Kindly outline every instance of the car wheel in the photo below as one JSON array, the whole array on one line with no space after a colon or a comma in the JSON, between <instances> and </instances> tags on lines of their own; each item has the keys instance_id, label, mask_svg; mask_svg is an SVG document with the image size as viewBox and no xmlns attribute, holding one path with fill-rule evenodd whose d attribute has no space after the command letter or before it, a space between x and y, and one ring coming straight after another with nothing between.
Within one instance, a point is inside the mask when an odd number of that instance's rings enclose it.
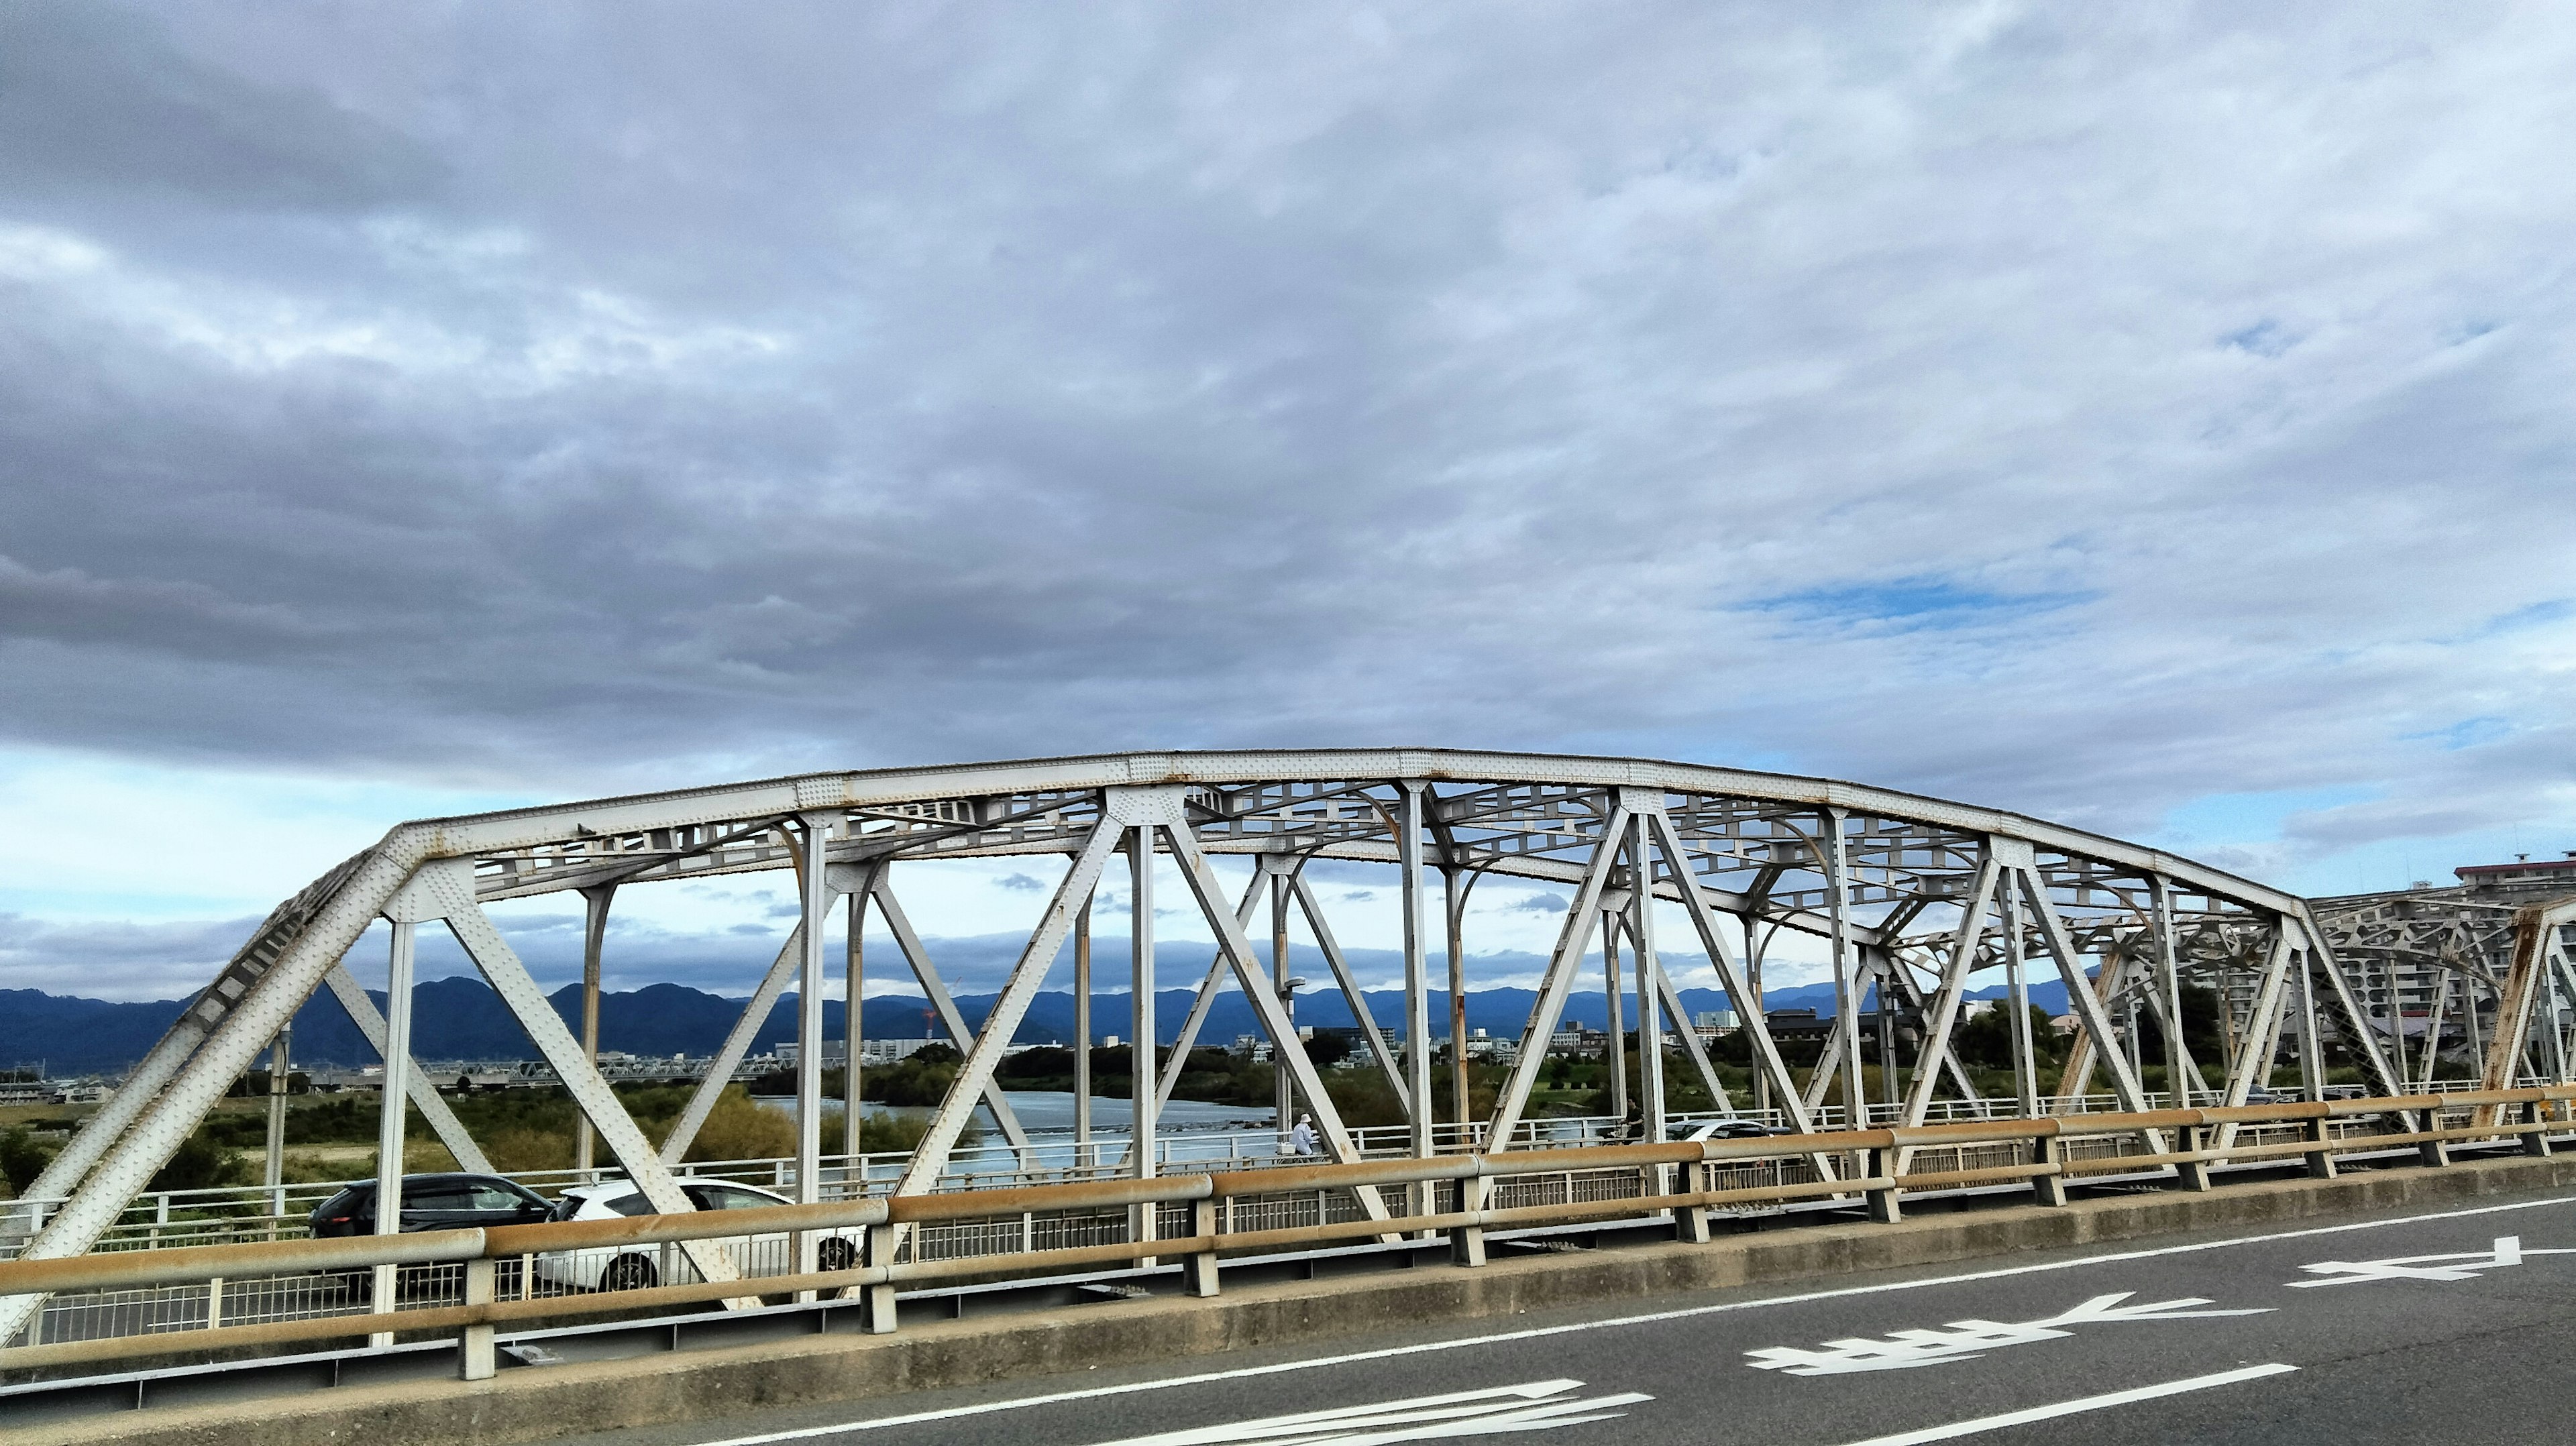
<instances>
[{"instance_id":1,"label":"car wheel","mask_svg":"<svg viewBox=\"0 0 2576 1446\"><path fill-rule=\"evenodd\" d=\"M641 1256L629 1254L619 1257L610 1263L601 1278L601 1289L613 1291L651 1288L657 1284L657 1272L652 1262Z\"/></svg>"},{"instance_id":2,"label":"car wheel","mask_svg":"<svg viewBox=\"0 0 2576 1446\"><path fill-rule=\"evenodd\" d=\"M819 1270L826 1272L846 1271L857 1266L857 1250L853 1242L847 1239L835 1237L822 1240L817 1247L817 1265Z\"/></svg>"}]
</instances>

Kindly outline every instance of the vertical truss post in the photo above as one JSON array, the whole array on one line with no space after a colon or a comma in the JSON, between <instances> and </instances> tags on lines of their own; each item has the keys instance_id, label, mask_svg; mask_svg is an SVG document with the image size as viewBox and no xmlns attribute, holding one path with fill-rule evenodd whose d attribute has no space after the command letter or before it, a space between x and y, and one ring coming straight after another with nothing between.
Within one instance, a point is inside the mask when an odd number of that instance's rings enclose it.
<instances>
[{"instance_id":1,"label":"vertical truss post","mask_svg":"<svg viewBox=\"0 0 2576 1446\"><path fill-rule=\"evenodd\" d=\"M1864 949L1864 957L1870 964L1880 1072L1882 1101L1892 1112L1900 1105L1897 1074L1895 1020L1896 996L1893 975L1899 964L1885 952Z\"/></svg>"},{"instance_id":2,"label":"vertical truss post","mask_svg":"<svg viewBox=\"0 0 2576 1446\"><path fill-rule=\"evenodd\" d=\"M1100 821L1094 825L1006 979L1001 992L896 1186L894 1194L925 1194L938 1182L962 1133L1071 928L1074 916L1095 888L1110 855L1119 849L1129 821L1120 811L1130 790L1106 790ZM1150 1096L1150 1089L1136 1087L1130 1093Z\"/></svg>"},{"instance_id":3,"label":"vertical truss post","mask_svg":"<svg viewBox=\"0 0 2576 1446\"><path fill-rule=\"evenodd\" d=\"M1092 1025L1092 953L1091 922L1092 900L1087 894L1082 900L1074 928L1075 972L1074 976L1075 1048L1075 1163L1078 1171L1097 1163L1093 1153L1092 1077L1091 1062L1095 1038Z\"/></svg>"},{"instance_id":4,"label":"vertical truss post","mask_svg":"<svg viewBox=\"0 0 2576 1446\"><path fill-rule=\"evenodd\" d=\"M1154 943L1154 889L1155 855L1152 823L1139 821L1129 832L1129 859L1131 867L1131 1120L1129 1173L1139 1179L1155 1176L1158 1145L1157 1034ZM1155 1207L1150 1203L1136 1207L1139 1225L1130 1238L1150 1239L1156 1222Z\"/></svg>"},{"instance_id":5,"label":"vertical truss post","mask_svg":"<svg viewBox=\"0 0 2576 1446\"><path fill-rule=\"evenodd\" d=\"M2450 969L2446 960L2431 972L2433 980L2433 998L2429 1008L2427 1029L2419 1064L2419 1082L2428 1088L2434 1079L2438 1062L2440 1035L2445 1023L2445 1016L2453 985Z\"/></svg>"},{"instance_id":6,"label":"vertical truss post","mask_svg":"<svg viewBox=\"0 0 2576 1446\"><path fill-rule=\"evenodd\" d=\"M374 1234L380 1237L399 1235L401 1228L409 1072L416 921L399 917L391 922L387 991L387 1042L381 1058L382 1066ZM395 1305L396 1267L378 1264L373 1271L373 1299L378 1310L391 1310ZM390 1331L370 1335L370 1345L384 1348L394 1342Z\"/></svg>"},{"instance_id":7,"label":"vertical truss post","mask_svg":"<svg viewBox=\"0 0 2576 1446\"><path fill-rule=\"evenodd\" d=\"M1821 861L1825 870L1831 932L1830 939L1836 1015L1835 1036L1842 1073L1842 1104L1845 1129L1866 1128L1866 1110L1862 1087L1855 951L1850 932L1850 897L1847 850L1844 829L1847 813L1841 808L1828 808L1821 815L1825 838Z\"/></svg>"},{"instance_id":8,"label":"vertical truss post","mask_svg":"<svg viewBox=\"0 0 2576 1446\"><path fill-rule=\"evenodd\" d=\"M2026 934L2017 888L2007 886L2001 890L2002 938L2008 979L2008 1002L2011 1009L2010 1038L2019 1113L2024 1118L2039 1117L2036 1046L2033 1038L2025 952Z\"/></svg>"},{"instance_id":9,"label":"vertical truss post","mask_svg":"<svg viewBox=\"0 0 2576 1446\"><path fill-rule=\"evenodd\" d=\"M1721 987L1743 1015L1742 1026L1752 1044L1756 1083L1776 1086L1783 1107L1796 1131L1808 1132L1813 1126L1795 1087L1792 1074L1779 1053L1763 1012L1758 976L1750 951L1747 971L1739 972L1718 928L1716 914L1699 888L1684 843L1668 815L1658 808L1650 819L1679 895L1701 941L1706 957L1720 978ZM1748 915L1745 922L1748 943L1754 939L1754 921Z\"/></svg>"},{"instance_id":10,"label":"vertical truss post","mask_svg":"<svg viewBox=\"0 0 2576 1446\"><path fill-rule=\"evenodd\" d=\"M1463 940L1466 889L1472 886L1463 870L1450 863L1443 867L1445 931L1451 1052L1452 1115L1458 1134L1457 1149L1471 1151L1475 1148L1466 1043L1469 1037Z\"/></svg>"},{"instance_id":11,"label":"vertical truss post","mask_svg":"<svg viewBox=\"0 0 2576 1446\"><path fill-rule=\"evenodd\" d=\"M1760 1023L1763 1028L1763 1040L1768 1041L1767 1018L1763 984L1763 957L1769 934L1762 929L1757 914L1747 911L1740 919L1745 941L1745 978L1748 992L1737 1002L1746 1024ZM1757 1068L1754 1075L1754 1104L1758 1112L1771 1110L1776 1077L1768 1068ZM1784 1098L1797 1099L1784 1065L1778 1076L1776 1086Z\"/></svg>"},{"instance_id":12,"label":"vertical truss post","mask_svg":"<svg viewBox=\"0 0 2576 1446\"><path fill-rule=\"evenodd\" d=\"M290 1026L277 1031L270 1049L269 1075L270 1079L263 1184L271 1193L270 1211L271 1215L284 1215L284 1203L282 1174L286 1109L291 1068L291 1044L292 1030Z\"/></svg>"},{"instance_id":13,"label":"vertical truss post","mask_svg":"<svg viewBox=\"0 0 2576 1446\"><path fill-rule=\"evenodd\" d=\"M864 1168L860 1161L863 1142L862 1078L865 1037L864 1012L864 961L863 936L870 890L862 888L846 892L844 1068L842 1153L845 1157L845 1181L858 1193L864 1190Z\"/></svg>"},{"instance_id":14,"label":"vertical truss post","mask_svg":"<svg viewBox=\"0 0 2576 1446\"><path fill-rule=\"evenodd\" d=\"M2312 948L2303 945L2298 952L2297 972L2302 1091L2307 1101L2316 1102L2324 1098L2326 1071L2315 993L2316 956Z\"/></svg>"},{"instance_id":15,"label":"vertical truss post","mask_svg":"<svg viewBox=\"0 0 2576 1446\"><path fill-rule=\"evenodd\" d=\"M822 1139L822 1052L824 1027L825 931L832 892L826 877L829 819L809 813L793 836L801 906L797 1032L799 1047L796 1077L796 1197L799 1204L820 1203ZM810 1230L797 1232L798 1273L810 1273L816 1237Z\"/></svg>"},{"instance_id":16,"label":"vertical truss post","mask_svg":"<svg viewBox=\"0 0 2576 1446\"><path fill-rule=\"evenodd\" d=\"M1293 991L1289 988L1290 954L1287 908L1288 889L1286 879L1268 867L1256 870L1255 892L1259 892L1265 884L1270 910L1271 934L1271 971L1273 988L1293 1012ZM1294 1102L1288 1070L1274 1066L1274 1116L1279 1129L1284 1133L1292 1123ZM1212 964L1207 982L1213 987L1222 967L1222 950L1217 961ZM1175 1083L1184 1063L1177 1049L1170 1073ZM1184 1040L1179 1048L1186 1049L1188 1042ZM1194 1025L1199 1013L1193 1011ZM1211 991L1203 990L1202 999Z\"/></svg>"},{"instance_id":17,"label":"vertical truss post","mask_svg":"<svg viewBox=\"0 0 2576 1446\"><path fill-rule=\"evenodd\" d=\"M599 1016L605 931L616 884L610 883L580 889L585 915L581 1018L582 1026L581 1040L585 1058L595 1065L599 1054ZM586 1118L576 1120L574 1142L574 1168L587 1179L594 1166L594 1133Z\"/></svg>"},{"instance_id":18,"label":"vertical truss post","mask_svg":"<svg viewBox=\"0 0 2576 1446\"><path fill-rule=\"evenodd\" d=\"M1406 1098L1410 1151L1417 1159L1432 1156L1434 1119L1423 886L1423 846L1425 834L1425 785L1419 780L1402 780L1396 824L1405 979L1406 1039Z\"/></svg>"},{"instance_id":19,"label":"vertical truss post","mask_svg":"<svg viewBox=\"0 0 2576 1446\"><path fill-rule=\"evenodd\" d=\"M1659 1012L1663 995L1660 962L1654 943L1650 823L1647 814L1637 813L1631 816L1629 852L1635 884L1627 930L1634 945L1637 1005L1637 1036L1640 1060L1638 1085L1643 1107L1643 1139L1652 1143L1665 1139L1667 1114ZM1687 1033L1688 1019L1676 1016L1676 1026Z\"/></svg>"},{"instance_id":20,"label":"vertical truss post","mask_svg":"<svg viewBox=\"0 0 2576 1446\"><path fill-rule=\"evenodd\" d=\"M2387 1008L2391 1063L2394 1074L2401 1082L2409 1076L2409 1062L2403 1030L2403 1014L2401 990L2401 976L2396 956L2392 953L2384 959L2382 976Z\"/></svg>"},{"instance_id":21,"label":"vertical truss post","mask_svg":"<svg viewBox=\"0 0 2576 1446\"><path fill-rule=\"evenodd\" d=\"M1606 1022L1606 1061L1609 1071L1610 1113L1624 1125L1631 1104L1625 1057L1627 1036L1618 942L1620 921L1628 902L1615 890L1605 895L1601 915L1601 929Z\"/></svg>"},{"instance_id":22,"label":"vertical truss post","mask_svg":"<svg viewBox=\"0 0 2576 1446\"><path fill-rule=\"evenodd\" d=\"M2164 1051L2169 1090L2176 1108L2190 1109L2195 1103L2196 1083L2190 1076L2182 1033L2184 1016L2179 973L2179 956L2170 879L2158 872L2148 875L2153 933L2154 984L2163 1025Z\"/></svg>"}]
</instances>

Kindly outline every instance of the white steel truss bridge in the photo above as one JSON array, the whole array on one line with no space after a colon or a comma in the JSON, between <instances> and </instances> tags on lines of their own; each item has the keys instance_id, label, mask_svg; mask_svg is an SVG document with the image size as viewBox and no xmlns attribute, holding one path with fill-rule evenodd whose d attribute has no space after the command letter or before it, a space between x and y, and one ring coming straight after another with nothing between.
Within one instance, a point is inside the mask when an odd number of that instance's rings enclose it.
<instances>
[{"instance_id":1,"label":"white steel truss bridge","mask_svg":"<svg viewBox=\"0 0 2576 1446\"><path fill-rule=\"evenodd\" d=\"M2121 1111L2245 1105L2293 1040L2307 1095L2324 1092L2323 1035L2336 1036L2378 1097L2407 1093L2324 929L2302 899L2167 853L2005 812L1836 781L1637 759L1385 749L1143 753L823 774L406 823L277 907L31 1189L11 1222L25 1261L85 1254L316 990L332 990L386 1060L381 1189L396 1197L406 1096L467 1169L484 1168L481 1152L410 1062L410 981L415 930L435 922L451 932L570 1092L595 1138L662 1215L691 1211L672 1169L776 1001L799 996L796 1196L815 1203L871 1188L829 1170L822 1095L827 923L847 911L847 996L860 995L862 922L876 910L965 1061L891 1193L901 1197L970 1186L951 1159L978 1105L988 1105L1010 1147L1028 1149L995 1072L1061 950L1073 946L1080 1039L1091 1042L1090 903L1107 876L1133 896L1125 985L1133 1040L1178 1039L1157 1089L1134 1088L1122 1173L1155 1174L1157 1116L1215 996L1239 986L1331 1159L1538 1148L1529 1101L1571 990L1605 983L1614 1029L1646 1042L1612 1087L1643 1139L1666 1138L1666 1070L1688 1071L1726 1114L1757 1104L1730 1094L1683 1009L1670 961L1710 967L1743 1020L1759 1104L1796 1132L1922 1124L1938 1101L1996 1119L2065 1109L2099 1070ZM659 1147L647 1139L595 1066L597 981L608 909L619 890L760 871L793 872L801 915L698 1094ZM1468 1119L1464 1050L1447 1052L1449 1118L1435 1118L1434 1042L1461 1038L1473 979L1464 901L1485 874L1560 886L1572 898L1499 1097ZM897 885L934 861L1025 855L1070 859L985 1021L965 1020L903 911ZM1366 1143L1340 1119L1283 1001L1291 916L1302 918L1404 1113L1403 1130ZM1403 1018L1376 1020L1304 870L1318 858L1390 870L1402 913ZM567 1029L484 905L560 891L579 893L588 911L585 1030ZM1837 993L1828 1038L1804 1079L1785 1063L1761 1011L1763 956L1783 928L1823 940ZM2011 986L2015 1098L1981 1100L1953 1044L1971 975L1993 967ZM1170 876L1219 941L1204 979L1155 979L1156 874ZM2033 972L2064 981L2077 1035L2062 1078L2046 1089L2022 997ZM2185 981L2210 983L2227 1002L2224 1059L2192 1060L2180 1021ZM380 1015L343 958L378 918L391 922L387 1009ZM2494 1018L2491 1058L2538 1061L2522 1037L2539 1010L2526 1006ZM1198 986L1177 1032L1155 1017L1157 982ZM2526 975L2555 978L2566 962L2554 927ZM696 1271L712 1283L734 1278L723 1252L689 1247ZM853 1059L839 1151L854 1154L859 1072ZM37 1300L0 1299L0 1342L14 1336ZM1250 863L1250 885L1235 896L1212 862ZM2152 1101L2141 1081L2152 1062L2172 1086ZM1449 1019L1430 1017L1434 989L1446 990ZM2149 1020L2163 1058L2144 1059ZM1866 1099L1873 1044L1880 1090Z\"/></svg>"}]
</instances>

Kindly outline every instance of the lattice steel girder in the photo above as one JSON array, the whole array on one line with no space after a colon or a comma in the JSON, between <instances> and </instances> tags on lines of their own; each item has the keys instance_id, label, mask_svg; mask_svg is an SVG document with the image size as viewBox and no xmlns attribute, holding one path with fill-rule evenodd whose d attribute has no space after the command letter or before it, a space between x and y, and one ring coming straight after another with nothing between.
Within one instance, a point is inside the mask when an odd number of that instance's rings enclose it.
<instances>
[{"instance_id":1,"label":"lattice steel girder","mask_svg":"<svg viewBox=\"0 0 2576 1446\"><path fill-rule=\"evenodd\" d=\"M2245 930L2302 908L2294 897L2176 856L2010 813L1836 781L1648 760L1413 749L1124 754L820 774L405 823L274 911L30 1194L67 1201L30 1250L38 1256L84 1251L379 914L430 864L443 880L472 872L451 916L476 933L475 902L575 889L791 868L792 829L812 828L827 871L904 859L1077 855L1069 890L1031 945L1048 956L1097 880L1109 797L1145 788L1175 797L1176 808L1155 822L1187 856L1289 851L1303 857L1395 864L1416 841L1398 822L1411 795L1447 869L1599 891L1598 850L1631 811L1657 816L1653 895L1687 902L1702 924L1710 911L1842 938L1845 949L1899 951L1914 945L1902 933L1955 915L1972 885L1977 839L2009 839L2027 851L2034 952L2070 956L2147 918L2148 878L2169 880L2185 960L2242 957ZM975 1046L985 1073L1019 1017L1004 1007ZM1831 816L1842 888L1828 901L1820 843ZM1018 969L1005 1001L1023 1010L1046 957ZM943 1106L942 1127L962 1124L983 1079ZM952 1128L926 1166L935 1178Z\"/></svg>"}]
</instances>

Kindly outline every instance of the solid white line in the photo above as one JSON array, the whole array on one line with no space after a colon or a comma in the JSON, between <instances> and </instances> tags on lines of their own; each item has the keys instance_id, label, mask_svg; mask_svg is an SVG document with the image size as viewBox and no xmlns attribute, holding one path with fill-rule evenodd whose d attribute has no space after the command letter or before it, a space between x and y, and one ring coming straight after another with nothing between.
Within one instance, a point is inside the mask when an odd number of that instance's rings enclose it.
<instances>
[{"instance_id":1,"label":"solid white line","mask_svg":"<svg viewBox=\"0 0 2576 1446\"><path fill-rule=\"evenodd\" d=\"M701 1446L768 1446L773 1443L976 1416L1032 1407L1280 1374L1480 1346L1831 1299L1919 1289L2228 1248L2241 1245L2334 1234L2576 1203L2576 1195L2537 1200L2139 1250L1921 1279L1847 1287L1377 1349L1258 1366L1063 1391L900 1415L734 1437Z\"/></svg>"},{"instance_id":2,"label":"solid white line","mask_svg":"<svg viewBox=\"0 0 2576 1446\"><path fill-rule=\"evenodd\" d=\"M2297 1371L2297 1366L2281 1363L2272 1363L2089 1397L1851 1443L1848 1446L1912 1446L2147 1400L2217 1387Z\"/></svg>"}]
</instances>

